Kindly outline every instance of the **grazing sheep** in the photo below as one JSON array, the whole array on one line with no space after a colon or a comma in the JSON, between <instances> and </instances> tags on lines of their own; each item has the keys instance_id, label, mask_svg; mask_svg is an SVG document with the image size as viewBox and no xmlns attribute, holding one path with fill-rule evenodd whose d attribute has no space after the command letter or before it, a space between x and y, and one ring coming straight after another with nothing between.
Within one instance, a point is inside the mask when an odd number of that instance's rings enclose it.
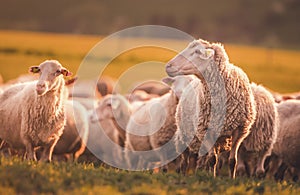
<instances>
[{"instance_id":1,"label":"grazing sheep","mask_svg":"<svg viewBox=\"0 0 300 195\"><path fill-rule=\"evenodd\" d=\"M78 80L74 86L68 86L69 90L69 97L78 98L93 98L97 99L102 97L102 96L98 91L96 87L96 83L97 84L95 80Z\"/></svg>"},{"instance_id":2,"label":"grazing sheep","mask_svg":"<svg viewBox=\"0 0 300 195\"><path fill-rule=\"evenodd\" d=\"M191 118L189 122L194 123L197 128L196 132L189 130L192 135L196 135L195 142L192 141L194 151L198 151L206 146L206 151L213 152L214 148L211 148L211 144L213 144L217 137L232 137L232 147L230 152L229 163L231 177L235 179L238 150L242 141L247 137L256 116L255 102L247 75L239 68L230 63L227 55L222 45L214 43L209 43L203 40L198 40L188 44L190 45L166 64L166 71L169 76L175 76L181 74L187 75L194 74L203 81L204 90L198 94L203 97L205 101L203 103L199 102L197 109L189 105L188 98L185 104L183 103L179 109L184 110L187 116L181 116L177 114L177 120L179 128L184 127L188 122L179 117ZM214 166L214 175L218 157L215 155ZM198 113L194 112L198 109Z\"/></svg>"},{"instance_id":3,"label":"grazing sheep","mask_svg":"<svg viewBox=\"0 0 300 195\"><path fill-rule=\"evenodd\" d=\"M239 151L238 160L237 172L242 175L246 173L246 167L248 164L249 176L253 176L256 168L256 176L263 177L265 172L264 167L264 163L267 156L271 155L272 148L277 136L278 117L277 110L274 99L271 93L269 92L262 86L252 83L251 85L253 93L255 99L257 112L255 121L251 127L250 134L246 137L242 143Z\"/></svg>"},{"instance_id":4,"label":"grazing sheep","mask_svg":"<svg viewBox=\"0 0 300 195\"><path fill-rule=\"evenodd\" d=\"M185 87L191 82L194 77L188 76L180 76L173 78L168 78L164 79L164 82L171 83L173 87L171 91L160 97L151 99L152 100L147 101L136 110L132 115L128 123L127 127L125 147L129 150L134 151L147 151L159 148L163 146L171 140L176 130L175 117L176 107L180 96ZM142 159L137 159L135 158L129 159L128 152L127 150L126 157L128 163L131 168L143 168L138 166L139 167L134 167L134 163L139 161ZM158 156L159 156L160 163L164 163L168 160L166 154L163 152L159 152ZM146 160L144 163L148 163L147 160L151 160L144 156L142 157ZM174 146L170 148L174 151ZM143 164L144 168L145 168L146 164ZM163 168L166 170L166 167Z\"/></svg>"},{"instance_id":5,"label":"grazing sheep","mask_svg":"<svg viewBox=\"0 0 300 195\"><path fill-rule=\"evenodd\" d=\"M41 160L46 161L51 161L53 149L62 133L65 123L65 110L64 106L65 96L65 81L62 75L69 76L70 72L66 69L56 60L48 60L37 66L32 66L29 71L35 73L41 73L38 81L27 82L20 84L12 85L3 92L0 97L0 125L1 129L0 134L0 138L7 142L12 148L26 148L26 159L36 160L36 156L33 148L37 146L42 146L43 150Z\"/></svg>"},{"instance_id":6,"label":"grazing sheep","mask_svg":"<svg viewBox=\"0 0 300 195\"><path fill-rule=\"evenodd\" d=\"M118 85L116 88L116 81L112 78L108 76L100 76L102 77L98 80L97 85L97 89L98 91L103 97L109 94L117 93L120 89L118 89Z\"/></svg>"},{"instance_id":7,"label":"grazing sheep","mask_svg":"<svg viewBox=\"0 0 300 195\"><path fill-rule=\"evenodd\" d=\"M153 98L159 97L159 95L154 94L150 94L146 92L143 90L134 90L133 92L125 95L125 96L129 101L130 103L138 101L147 101Z\"/></svg>"},{"instance_id":8,"label":"grazing sheep","mask_svg":"<svg viewBox=\"0 0 300 195\"><path fill-rule=\"evenodd\" d=\"M158 81L146 81L136 86L132 91L133 94L135 92L133 91L140 90L147 92L145 93L161 96L169 92L170 88L170 87Z\"/></svg>"},{"instance_id":9,"label":"grazing sheep","mask_svg":"<svg viewBox=\"0 0 300 195\"><path fill-rule=\"evenodd\" d=\"M300 141L299 143L300 136L300 100L288 100L277 104L278 115L279 117L279 125L276 142L274 144L272 153L277 156L281 160L289 167L294 169L295 176L300 177ZM270 171L272 172L267 174L274 175L274 172Z\"/></svg>"},{"instance_id":10,"label":"grazing sheep","mask_svg":"<svg viewBox=\"0 0 300 195\"><path fill-rule=\"evenodd\" d=\"M57 155L72 154L73 154L73 158L76 162L78 158L84 151L85 149L85 144L87 141L89 131L88 118L88 114L86 110L79 102L67 100L65 104L66 114L66 125L63 131L63 133L57 143L54 149L53 154Z\"/></svg>"}]
</instances>

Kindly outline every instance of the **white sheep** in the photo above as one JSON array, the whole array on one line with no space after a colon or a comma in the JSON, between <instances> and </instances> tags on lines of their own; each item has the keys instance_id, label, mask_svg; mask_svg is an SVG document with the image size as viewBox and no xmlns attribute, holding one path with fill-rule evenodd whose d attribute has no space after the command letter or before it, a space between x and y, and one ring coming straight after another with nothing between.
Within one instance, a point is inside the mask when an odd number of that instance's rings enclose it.
<instances>
[{"instance_id":1,"label":"white sheep","mask_svg":"<svg viewBox=\"0 0 300 195\"><path fill-rule=\"evenodd\" d=\"M279 125L276 142L274 144L272 153L277 156L281 160L291 168L293 168L295 172L295 176L300 177L300 141L299 143L300 135L300 100L288 100L277 104L278 115L279 117ZM267 173L270 174L275 174L273 173Z\"/></svg>"},{"instance_id":2,"label":"white sheep","mask_svg":"<svg viewBox=\"0 0 300 195\"><path fill-rule=\"evenodd\" d=\"M118 131L119 138L119 142L118 142L120 146L124 147L125 142L125 138L126 132L125 132L127 124L131 115L131 106L129 102L128 102L126 98L119 94L109 95L111 94L109 94L99 101L98 105L95 109L95 113L92 115L91 120L94 121L112 120L113 123L115 127Z\"/></svg>"},{"instance_id":3,"label":"white sheep","mask_svg":"<svg viewBox=\"0 0 300 195\"><path fill-rule=\"evenodd\" d=\"M197 128L196 132L192 129L188 130L192 133L190 140L194 138L193 147L195 152L200 150L200 153L207 151L214 153L219 151L215 151L216 147L212 148L213 143L218 142L217 138L226 137L232 137L232 147L230 152L229 163L231 177L235 179L237 160L237 155L241 142L247 137L256 116L255 101L252 92L249 80L246 74L239 68L230 63L227 55L222 45L201 40L197 40L189 44L190 45L166 64L166 71L169 76L175 76L181 74L188 75L193 74L202 80L204 88L202 92L199 92L200 97L203 96L205 101L196 105L197 109L191 106L187 98L185 103L182 103L180 110L185 110L186 116L177 115L178 128L186 126L188 122L183 119L190 118L189 123L194 123ZM214 167L214 175L218 157L215 154ZM228 145L226 143L219 145ZM192 135L196 135L195 139Z\"/></svg>"},{"instance_id":4,"label":"white sheep","mask_svg":"<svg viewBox=\"0 0 300 195\"><path fill-rule=\"evenodd\" d=\"M65 104L66 118L66 125L63 131L63 133L55 146L53 153L53 155L57 155L72 154L75 161L77 161L78 157L83 153L86 147L88 136L89 131L88 114L85 108L79 102L75 101L68 100Z\"/></svg>"},{"instance_id":5,"label":"white sheep","mask_svg":"<svg viewBox=\"0 0 300 195\"><path fill-rule=\"evenodd\" d=\"M172 84L172 90L161 97L153 98L142 105L133 113L128 123L126 130L126 137L125 148L127 149L126 156L130 168L151 168L153 167L148 167L149 161L153 161L153 158L160 161L160 164L165 164L168 159L168 151L159 151L157 154L153 153L146 156L129 155L130 151L149 151L160 148L168 143L172 138L176 130L175 117L176 107L180 96L185 87L195 78L191 76L180 76L173 78L167 78L163 81ZM175 152L174 143L172 143L173 147L168 147ZM166 170L166 165L163 170ZM145 164L138 164L143 163Z\"/></svg>"},{"instance_id":6,"label":"white sheep","mask_svg":"<svg viewBox=\"0 0 300 195\"><path fill-rule=\"evenodd\" d=\"M43 150L41 160L46 161L51 161L53 149L63 131L65 123L65 110L64 106L65 96L65 81L62 75L69 76L70 72L66 69L56 60L48 60L37 66L33 66L30 68L30 72L39 73L40 76L38 81L27 82L20 84L13 85L6 89L0 97L0 138L7 142L12 148L26 148L26 158L32 160L36 159L34 148L37 146L42 146Z\"/></svg>"},{"instance_id":7,"label":"white sheep","mask_svg":"<svg viewBox=\"0 0 300 195\"><path fill-rule=\"evenodd\" d=\"M114 95L109 94L99 101L97 106L90 114L90 134L87 146L91 152L101 160L107 161L110 165L113 160L115 166L123 161L123 152L120 147L124 147L125 137L125 129L130 116L130 105L128 101L122 96L118 94Z\"/></svg>"},{"instance_id":8,"label":"white sheep","mask_svg":"<svg viewBox=\"0 0 300 195\"><path fill-rule=\"evenodd\" d=\"M257 113L255 121L251 128L250 133L244 140L239 150L239 155L237 170L240 175L246 173L246 165L248 165L248 169L249 171L248 175L253 176L255 171L257 177L263 177L265 173L264 167L264 163L267 156L271 155L272 148L277 136L278 118L277 109L275 105L275 101L271 93L264 88L263 86L252 83L251 85L256 104Z\"/></svg>"}]
</instances>

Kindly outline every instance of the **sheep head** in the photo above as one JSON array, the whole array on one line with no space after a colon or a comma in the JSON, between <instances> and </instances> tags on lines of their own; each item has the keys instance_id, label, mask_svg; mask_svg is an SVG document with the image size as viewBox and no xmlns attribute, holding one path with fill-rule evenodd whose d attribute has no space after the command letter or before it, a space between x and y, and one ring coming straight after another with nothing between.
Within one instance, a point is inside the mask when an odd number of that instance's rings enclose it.
<instances>
[{"instance_id":1,"label":"sheep head","mask_svg":"<svg viewBox=\"0 0 300 195\"><path fill-rule=\"evenodd\" d=\"M94 111L92 118L91 117L92 121L93 122L109 119L114 119L118 113L117 111L121 108L119 108L121 103L120 100L112 95L106 95L105 97L98 102L98 106L97 107Z\"/></svg>"},{"instance_id":2,"label":"sheep head","mask_svg":"<svg viewBox=\"0 0 300 195\"><path fill-rule=\"evenodd\" d=\"M202 74L210 64L210 61L214 60L214 58L215 52L213 48L211 48L209 43L205 41L201 40L195 40L189 44L186 48L167 63L166 67L166 71L169 76L173 77L177 75L195 75L199 77L202 75Z\"/></svg>"},{"instance_id":3,"label":"sheep head","mask_svg":"<svg viewBox=\"0 0 300 195\"><path fill-rule=\"evenodd\" d=\"M180 98L185 88L195 79L198 79L193 75L177 75L179 76L171 77L167 77L162 79L163 82L171 86L172 91L175 93L178 98Z\"/></svg>"},{"instance_id":4,"label":"sheep head","mask_svg":"<svg viewBox=\"0 0 300 195\"><path fill-rule=\"evenodd\" d=\"M64 76L70 76L72 73L62 66L58 61L54 60L46 60L38 66L34 66L30 67L29 72L33 73L37 73L41 74L36 85L36 90L38 95L40 95L40 96L45 94L56 87L58 79Z\"/></svg>"}]
</instances>

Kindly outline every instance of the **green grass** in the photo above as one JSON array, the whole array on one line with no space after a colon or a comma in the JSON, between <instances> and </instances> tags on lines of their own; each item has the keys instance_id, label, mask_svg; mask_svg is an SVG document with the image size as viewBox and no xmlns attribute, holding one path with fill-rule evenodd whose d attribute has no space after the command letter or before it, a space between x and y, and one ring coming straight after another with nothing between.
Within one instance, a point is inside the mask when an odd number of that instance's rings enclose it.
<instances>
[{"instance_id":1,"label":"green grass","mask_svg":"<svg viewBox=\"0 0 300 195\"><path fill-rule=\"evenodd\" d=\"M222 177L214 178L209 174L205 172L199 172L194 175L182 176L172 172L166 174L162 173L138 172L132 172L117 170L112 168L96 167L92 164L82 164L59 162L47 163L23 161L17 158L12 158L0 157L0 194L11 194L15 193L20 194L39 194L41 193L50 194L138 194L142 195L151 194L221 194L291 194L296 194L300 192L300 188L299 183L290 183L288 182L278 183L268 180L261 180L242 178L238 178L234 180L227 177Z\"/></svg>"}]
</instances>

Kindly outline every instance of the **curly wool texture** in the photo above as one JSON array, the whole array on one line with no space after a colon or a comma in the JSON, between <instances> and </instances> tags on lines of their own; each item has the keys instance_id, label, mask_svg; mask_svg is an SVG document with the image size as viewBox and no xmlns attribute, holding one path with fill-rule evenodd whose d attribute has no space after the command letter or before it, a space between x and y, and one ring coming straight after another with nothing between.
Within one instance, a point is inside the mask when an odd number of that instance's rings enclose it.
<instances>
[{"instance_id":1,"label":"curly wool texture","mask_svg":"<svg viewBox=\"0 0 300 195\"><path fill-rule=\"evenodd\" d=\"M4 91L0 98L0 127L1 125L0 137L8 143L14 148L25 148L25 137L31 141L33 146L41 146L50 142L51 140L56 139L62 134L65 123L64 92L64 80L62 76L56 80L54 89L44 95L40 96L37 95L35 90L37 81L28 82L20 84L13 85Z\"/></svg>"},{"instance_id":2,"label":"curly wool texture","mask_svg":"<svg viewBox=\"0 0 300 195\"><path fill-rule=\"evenodd\" d=\"M278 116L277 110L274 99L271 93L266 90L263 86L257 85L253 82L251 85L253 93L255 98L257 113L255 121L251 128L250 133L245 139L241 145L248 151L255 152L267 152L267 154L270 154L277 136Z\"/></svg>"},{"instance_id":3,"label":"curly wool texture","mask_svg":"<svg viewBox=\"0 0 300 195\"><path fill-rule=\"evenodd\" d=\"M238 130L240 135L247 136L256 116L256 112L255 103L249 80L247 76L240 68L235 66L229 62L228 57L222 45L215 43L211 44L202 40L198 40L207 48L211 48L215 51L214 59L209 63L212 63L205 71L201 79L205 78L205 83L203 83L203 88L199 88L202 92L197 92L197 100L193 106L191 106L189 101L194 95L186 95L191 97L179 101L178 111L184 112L183 114L177 113L176 115L176 119L179 131L187 131L186 128L190 132L180 133L181 135L193 132L192 128L196 125L197 129L195 133L190 135L192 136L196 135L196 137L192 143L193 148L189 147L193 152L198 153L204 139L207 133L213 135L214 131L219 132L219 136L223 136L228 137L232 135L234 130ZM224 83L226 93L226 97L218 97L220 91L222 91L222 87L221 83ZM212 97L214 97L214 106L222 110L220 112L211 112L212 104ZM225 113L224 122L220 123L222 117L220 113ZM222 101L226 102L225 108L222 108ZM220 74L222 81L218 80L218 74ZM195 75L199 74L198 72L194 72ZM188 90L184 93L190 93ZM191 125L192 127L185 127ZM207 128L209 124L210 129Z\"/></svg>"},{"instance_id":4,"label":"curly wool texture","mask_svg":"<svg viewBox=\"0 0 300 195\"><path fill-rule=\"evenodd\" d=\"M84 151L85 150L89 132L88 115L88 114L85 108L79 102L75 101L68 100L65 104L66 118L66 125L63 131L63 133L55 146L53 153L54 154L59 154L57 155L66 154L73 154L75 161Z\"/></svg>"},{"instance_id":5,"label":"curly wool texture","mask_svg":"<svg viewBox=\"0 0 300 195\"><path fill-rule=\"evenodd\" d=\"M273 152L281 158L282 158L284 162L291 166L300 170L300 151L299 153L300 143L299 141L300 137L300 100L287 100L277 105L279 120L279 126L277 135L277 139L273 147Z\"/></svg>"}]
</instances>

